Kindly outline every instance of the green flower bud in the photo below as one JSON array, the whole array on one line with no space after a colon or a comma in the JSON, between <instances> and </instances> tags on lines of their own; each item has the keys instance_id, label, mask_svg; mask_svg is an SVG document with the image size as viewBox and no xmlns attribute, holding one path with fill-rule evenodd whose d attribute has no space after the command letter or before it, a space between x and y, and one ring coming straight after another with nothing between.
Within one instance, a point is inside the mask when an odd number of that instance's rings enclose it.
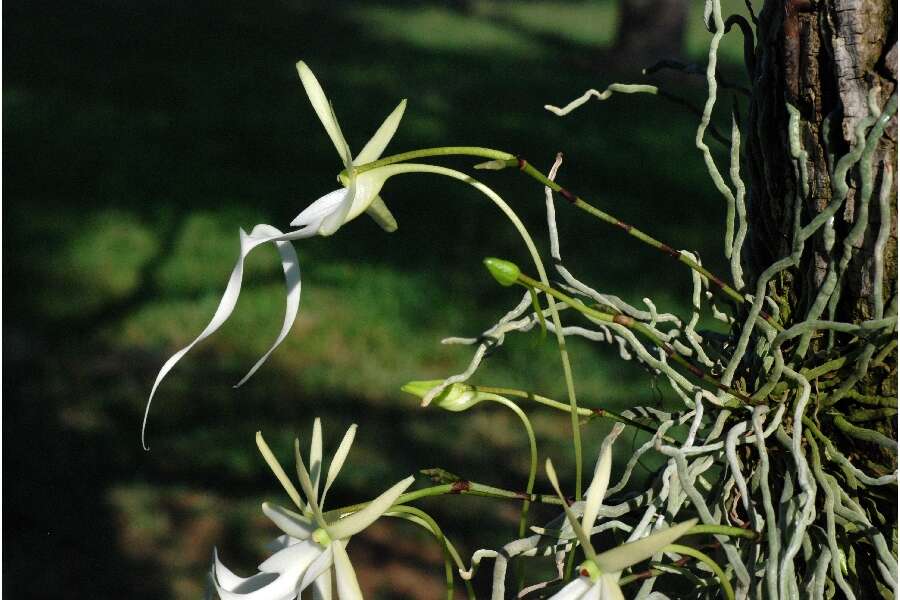
<instances>
[{"instance_id":1,"label":"green flower bud","mask_svg":"<svg viewBox=\"0 0 900 600\"><path fill-rule=\"evenodd\" d=\"M500 284L506 287L510 286L517 282L520 274L520 270L518 266L511 262L496 258L485 258L484 263L491 274Z\"/></svg>"},{"instance_id":2,"label":"green flower bud","mask_svg":"<svg viewBox=\"0 0 900 600\"><path fill-rule=\"evenodd\" d=\"M401 390L412 395L422 398L427 394L427 392L441 384L443 380L424 380L420 381L411 381L401 387Z\"/></svg>"},{"instance_id":3,"label":"green flower bud","mask_svg":"<svg viewBox=\"0 0 900 600\"><path fill-rule=\"evenodd\" d=\"M454 412L465 411L476 404L485 400L502 398L495 394L473 390L470 386L460 383L456 383L445 388L434 400L441 408ZM425 381L413 381L406 384L400 389L415 396L422 398L432 389L441 384L443 380L429 380Z\"/></svg>"}]
</instances>

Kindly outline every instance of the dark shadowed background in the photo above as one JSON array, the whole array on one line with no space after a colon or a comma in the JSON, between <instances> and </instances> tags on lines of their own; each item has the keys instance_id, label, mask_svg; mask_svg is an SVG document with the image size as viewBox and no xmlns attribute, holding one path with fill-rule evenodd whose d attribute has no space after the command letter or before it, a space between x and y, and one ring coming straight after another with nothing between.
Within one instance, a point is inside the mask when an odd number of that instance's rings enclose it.
<instances>
[{"instance_id":1,"label":"dark shadowed background","mask_svg":"<svg viewBox=\"0 0 900 600\"><path fill-rule=\"evenodd\" d=\"M566 156L559 179L606 210L679 248L695 249L720 272L724 209L692 144L696 117L683 108L651 96L617 96L560 119L542 109L616 81L643 82L641 54L614 48L619 7L613 2L383 2L41 1L4 3L4 296L3 589L12 598L199 598L214 546L238 573L253 573L275 531L258 509L261 500L288 501L256 451L253 432L261 429L287 465L293 436L307 444L314 416L323 417L326 443L333 449L350 422L360 423L356 446L328 502L333 507L370 498L404 476L435 465L487 483L521 490L527 471L527 441L513 414L489 406L458 415L422 408L398 390L405 381L450 375L465 368L470 349L438 344L447 335L476 336L519 300L519 291L497 287L481 266L483 256L503 256L528 265L525 249L498 210L468 187L423 175L393 178L383 191L401 227L389 236L363 216L333 236L298 242L303 282L302 312L289 338L246 386L231 388L276 336L283 315L284 287L275 249L261 248L251 256L238 309L226 326L188 355L161 386L151 414L148 453L140 449L140 421L150 387L163 360L198 334L214 311L238 251L238 229L268 222L283 229L302 208L334 187L339 160L307 101L293 64L304 58L322 81L352 147L358 150L401 98L409 98L407 113L387 153L440 145L481 145L515 152L546 170L559 150ZM568 266L599 289L636 303L651 296L661 311L687 312L691 274L628 236L560 203L559 220ZM442 593L441 555L433 540L406 524L382 520L349 547L367 595L378 598L433 598ZM639 366L619 360L617 348L571 344L582 405L611 407L664 402L669 395ZM476 381L565 397L553 336L514 337L488 360ZM495 547L513 538L518 506L464 496L422 502L466 556L479 547ZM479 175L514 206L546 252L543 190L511 170ZM552 456L571 485L568 416L531 407L543 457ZM700 4L690 7L680 58L706 63ZM704 96L703 78L678 74L664 83L699 106ZM741 39L728 39L722 54L726 72L740 78ZM608 425L596 420L584 427L589 464ZM629 431L618 447L622 458L644 438ZM714 121L728 131L728 95ZM466 170L475 160L444 161ZM486 567L476 584L490 584Z\"/></svg>"}]
</instances>

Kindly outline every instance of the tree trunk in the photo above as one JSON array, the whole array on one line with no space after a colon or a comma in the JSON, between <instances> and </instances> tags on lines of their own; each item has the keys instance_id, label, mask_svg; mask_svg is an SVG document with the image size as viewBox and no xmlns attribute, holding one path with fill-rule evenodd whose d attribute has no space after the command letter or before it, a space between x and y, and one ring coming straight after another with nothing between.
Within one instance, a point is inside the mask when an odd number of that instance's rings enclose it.
<instances>
[{"instance_id":1,"label":"tree trunk","mask_svg":"<svg viewBox=\"0 0 900 600\"><path fill-rule=\"evenodd\" d=\"M870 114L870 103L880 112L897 89L896 17L893 0L832 0L816 3L807 0L767 1L760 13L750 115L747 164L754 196L748 208L751 227L749 261L757 274L774 261L791 253L794 223L794 198L799 195L802 203L801 221L806 224L841 194L833 174L836 162L858 143L855 130ZM781 285L795 313L794 320L802 320L828 276L828 260L841 257L843 242L861 217L868 220L862 240L852 240L853 256L838 286L840 296L833 317L839 320L857 322L874 318L874 251L881 222L878 199L886 172L894 177L890 192L890 239L884 248L883 303L886 307L896 292L896 248L897 122L894 116L874 150L848 172L846 198L832 221L836 241L828 252L822 230L808 242L799 267L788 272ZM786 103L799 110L800 143L806 154L803 166L810 182L805 193L796 174L788 140L789 116ZM861 197L868 168L872 177L870 197Z\"/></svg>"},{"instance_id":2,"label":"tree trunk","mask_svg":"<svg viewBox=\"0 0 900 600\"><path fill-rule=\"evenodd\" d=\"M767 0L758 16L755 56L751 62L752 92L748 122L745 126L745 167L749 179L748 218L750 230L743 257L749 271L746 292L754 293L753 286L770 265L788 256L797 259L767 282L767 293L778 302L785 327L813 319L857 323L896 315L897 273L897 120L896 115L897 41L895 0ZM867 430L885 435L878 444L856 435L846 424L856 415L872 413L870 399L896 408L896 335L890 327L866 332L838 333L822 331L792 339L783 356L796 370L813 369L842 358L847 362L823 375L811 376L812 395L808 412L838 449L855 464L877 475L891 474L897 467L896 448L883 440L897 438L896 409L882 409L884 417L860 424ZM890 540L896 527L896 486L865 487L827 463L840 487L864 506L871 521ZM879 578L858 539L850 543L860 569L872 576L857 578L861 597L878 597L887 593L874 582ZM808 230L821 214L823 226L801 244L796 221ZM793 110L796 138L790 136Z\"/></svg>"},{"instance_id":3,"label":"tree trunk","mask_svg":"<svg viewBox=\"0 0 900 600\"><path fill-rule=\"evenodd\" d=\"M687 0L620 0L619 6L620 12L615 48L615 54L618 58L634 64L650 63L663 59L674 59L680 56L683 46L688 9Z\"/></svg>"}]
</instances>

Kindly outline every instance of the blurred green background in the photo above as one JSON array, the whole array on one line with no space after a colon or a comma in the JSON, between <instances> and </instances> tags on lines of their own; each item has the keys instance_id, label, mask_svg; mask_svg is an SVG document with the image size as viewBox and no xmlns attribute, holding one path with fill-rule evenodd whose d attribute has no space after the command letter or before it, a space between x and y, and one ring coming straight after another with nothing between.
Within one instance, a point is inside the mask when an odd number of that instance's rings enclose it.
<instances>
[{"instance_id":1,"label":"blurred green background","mask_svg":"<svg viewBox=\"0 0 900 600\"><path fill-rule=\"evenodd\" d=\"M383 192L401 227L389 236L363 216L335 236L298 242L303 281L302 312L289 338L243 389L231 388L275 338L283 316L284 286L274 248L260 248L249 261L239 307L227 325L188 355L161 386L150 417L148 454L140 449L140 422L148 392L161 363L200 331L214 311L238 251L238 228L265 222L284 228L303 207L334 187L339 161L301 88L293 63L304 58L325 86L352 147L358 150L401 97L410 107L387 153L440 145L479 145L508 150L547 170L558 150L566 156L559 180L601 207L677 247L695 249L720 272L724 209L693 146L694 114L650 96L617 96L560 119L542 109L615 81L646 81L637 64L614 53L616 2L312 3L271 0L252 2L5 2L4 10L4 515L3 591L16 598L198 598L203 590L214 545L238 573L253 573L275 531L258 509L261 500L288 501L256 452L252 434L261 429L287 465L293 435L308 443L313 417L322 416L331 449L352 421L361 424L356 446L329 502L332 507L369 498L410 473L436 466L488 483L521 490L527 470L526 437L512 414L491 406L456 415L423 408L398 390L405 381L449 376L468 365L470 349L438 343L447 335L476 336L519 300L519 291L497 287L480 266L483 256L503 256L528 265L525 249L498 210L468 187L422 175L393 178ZM601 290L637 303L652 296L660 310L688 313L690 274L622 233L558 203L564 255L571 269ZM441 554L427 536L408 525L382 520L349 548L367 593L376 598L432 598L441 594ZM572 342L571 352L582 404L611 407L666 402L667 386L637 365L619 360L617 348ZM485 363L475 382L526 389L565 398L556 347L536 334L513 337ZM423 502L465 554L512 540L518 506L454 496ZM546 250L543 190L511 170L479 175L511 203ZM568 416L531 408L543 456L552 456L571 486ZM693 3L682 57L705 64L701 3ZM666 77L665 84L699 105L705 95L701 77ZM723 69L739 77L741 42L730 35L722 50ZM585 426L587 456L593 457L607 426L598 421ZM629 431L618 447L623 458L644 438ZM715 116L719 128L728 131L730 96ZM489 586L490 564L475 583ZM444 163L469 169L474 159Z\"/></svg>"}]
</instances>

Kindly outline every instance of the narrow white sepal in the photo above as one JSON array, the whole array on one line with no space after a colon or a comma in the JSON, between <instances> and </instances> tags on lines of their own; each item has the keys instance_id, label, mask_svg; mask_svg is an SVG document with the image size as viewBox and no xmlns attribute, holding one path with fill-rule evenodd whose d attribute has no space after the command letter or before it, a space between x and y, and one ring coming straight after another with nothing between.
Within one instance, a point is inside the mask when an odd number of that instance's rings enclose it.
<instances>
[{"instance_id":1,"label":"narrow white sepal","mask_svg":"<svg viewBox=\"0 0 900 600\"><path fill-rule=\"evenodd\" d=\"M289 536L301 540L309 539L317 527L311 520L299 514L277 505L273 505L268 503L262 503L262 509L265 515L282 531Z\"/></svg>"},{"instance_id":2,"label":"narrow white sepal","mask_svg":"<svg viewBox=\"0 0 900 600\"><path fill-rule=\"evenodd\" d=\"M289 478L265 440L261 432L256 432L256 443L259 450L265 460L291 499L297 507L303 510L303 503L299 493Z\"/></svg>"},{"instance_id":3,"label":"narrow white sepal","mask_svg":"<svg viewBox=\"0 0 900 600\"><path fill-rule=\"evenodd\" d=\"M297 70L306 93L318 117L339 154L347 162L352 161L345 154L347 146L330 104L321 86L313 73L303 61L299 61L296 65Z\"/></svg>"},{"instance_id":4,"label":"narrow white sepal","mask_svg":"<svg viewBox=\"0 0 900 600\"><path fill-rule=\"evenodd\" d=\"M668 545L674 542L696 524L696 518L671 527L660 530L651 535L609 550L598 555L595 561L598 567L605 573L612 573L621 571L633 565L651 557Z\"/></svg>"},{"instance_id":5,"label":"narrow white sepal","mask_svg":"<svg viewBox=\"0 0 900 600\"><path fill-rule=\"evenodd\" d=\"M399 104L388 116L372 137L357 156L353 162L354 165L360 165L372 162L379 158L395 134L404 113L407 101L404 99Z\"/></svg>"},{"instance_id":6,"label":"narrow white sepal","mask_svg":"<svg viewBox=\"0 0 900 600\"><path fill-rule=\"evenodd\" d=\"M309 473L302 458L300 450L299 439L295 439L294 450L294 456L296 464L296 470L301 487L306 495L308 507L312 511L316 521L321 527L325 527L325 522L317 496L317 492L313 486Z\"/></svg>"},{"instance_id":7,"label":"narrow white sepal","mask_svg":"<svg viewBox=\"0 0 900 600\"><path fill-rule=\"evenodd\" d=\"M333 563L333 548L335 544L332 543L319 555L307 569L297 589L299 593L311 585L322 575L332 567Z\"/></svg>"},{"instance_id":8,"label":"narrow white sepal","mask_svg":"<svg viewBox=\"0 0 900 600\"><path fill-rule=\"evenodd\" d=\"M326 495L328 491L340 472L345 461L352 447L357 429L357 424L352 424L345 433L341 442L330 463L320 501L324 505Z\"/></svg>"},{"instance_id":9,"label":"narrow white sepal","mask_svg":"<svg viewBox=\"0 0 900 600\"><path fill-rule=\"evenodd\" d=\"M319 495L319 485L321 477L322 468L323 450L322 433L321 418L315 417L310 446L309 465L312 484L315 491L317 500ZM319 501L320 506L323 504Z\"/></svg>"},{"instance_id":10,"label":"narrow white sepal","mask_svg":"<svg viewBox=\"0 0 900 600\"><path fill-rule=\"evenodd\" d=\"M337 595L340 600L363 600L363 598L354 569L342 542L336 541L331 544L334 548L334 563L337 587Z\"/></svg>"},{"instance_id":11,"label":"narrow white sepal","mask_svg":"<svg viewBox=\"0 0 900 600\"><path fill-rule=\"evenodd\" d=\"M399 482L383 493L362 509L343 518L328 527L328 532L332 539L346 539L358 533L367 527L390 509L397 499L414 481L414 477L411 476Z\"/></svg>"}]
</instances>

